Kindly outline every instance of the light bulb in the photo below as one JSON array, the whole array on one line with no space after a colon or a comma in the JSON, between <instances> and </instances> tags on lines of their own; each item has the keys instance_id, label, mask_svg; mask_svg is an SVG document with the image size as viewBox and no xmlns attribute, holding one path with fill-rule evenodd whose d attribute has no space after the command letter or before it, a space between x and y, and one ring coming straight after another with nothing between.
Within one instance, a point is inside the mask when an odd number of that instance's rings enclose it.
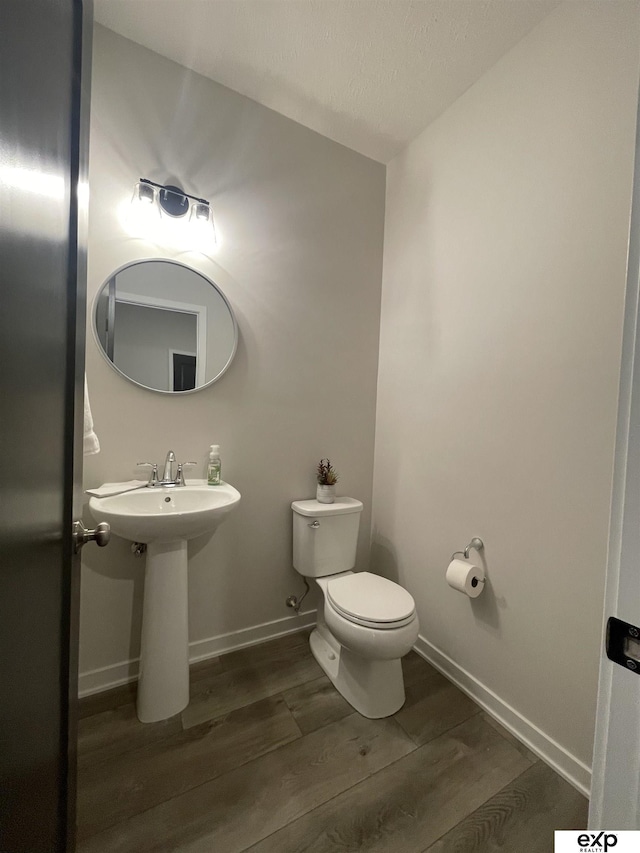
<instances>
[{"instance_id":1,"label":"light bulb","mask_svg":"<svg viewBox=\"0 0 640 853\"><path fill-rule=\"evenodd\" d=\"M215 228L213 222L212 212L208 204L201 202L193 202L189 222L190 227L191 243L193 248L198 251L205 252L211 251L216 245L216 237Z\"/></svg>"},{"instance_id":2,"label":"light bulb","mask_svg":"<svg viewBox=\"0 0 640 853\"><path fill-rule=\"evenodd\" d=\"M127 221L127 227L131 235L137 237L153 237L159 223L160 215L156 200L156 192L154 187L144 182L139 182L135 185Z\"/></svg>"}]
</instances>

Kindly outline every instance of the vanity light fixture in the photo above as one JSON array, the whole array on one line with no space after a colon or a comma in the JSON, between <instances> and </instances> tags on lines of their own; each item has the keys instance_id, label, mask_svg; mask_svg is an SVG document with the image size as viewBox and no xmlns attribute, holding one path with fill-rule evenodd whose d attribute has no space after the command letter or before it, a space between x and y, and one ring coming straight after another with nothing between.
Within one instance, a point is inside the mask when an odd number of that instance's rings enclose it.
<instances>
[{"instance_id":1,"label":"vanity light fixture","mask_svg":"<svg viewBox=\"0 0 640 853\"><path fill-rule=\"evenodd\" d=\"M194 244L193 248L203 250L216 244L216 236L212 213L209 201L186 193L179 187L171 185L162 185L145 178L140 178L135 186L131 202L133 219L147 226L161 219L172 220L183 220L189 213L188 224L188 234L185 228L184 237L187 242Z\"/></svg>"}]
</instances>

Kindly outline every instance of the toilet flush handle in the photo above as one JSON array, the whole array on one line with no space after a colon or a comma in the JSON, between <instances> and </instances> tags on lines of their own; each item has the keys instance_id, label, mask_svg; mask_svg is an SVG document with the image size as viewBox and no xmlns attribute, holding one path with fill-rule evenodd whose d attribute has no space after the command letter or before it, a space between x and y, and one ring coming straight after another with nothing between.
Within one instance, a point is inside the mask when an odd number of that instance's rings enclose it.
<instances>
[{"instance_id":1,"label":"toilet flush handle","mask_svg":"<svg viewBox=\"0 0 640 853\"><path fill-rule=\"evenodd\" d=\"M314 522L308 524L308 527L315 529L319 528L320 524L320 523L317 519L313 521Z\"/></svg>"}]
</instances>

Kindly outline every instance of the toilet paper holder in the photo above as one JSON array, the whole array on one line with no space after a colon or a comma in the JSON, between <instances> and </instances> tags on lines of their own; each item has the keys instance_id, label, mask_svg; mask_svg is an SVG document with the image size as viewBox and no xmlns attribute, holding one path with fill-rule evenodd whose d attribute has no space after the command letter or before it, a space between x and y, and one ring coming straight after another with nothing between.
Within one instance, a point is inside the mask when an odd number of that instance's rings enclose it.
<instances>
[{"instance_id":1,"label":"toilet paper holder","mask_svg":"<svg viewBox=\"0 0 640 853\"><path fill-rule=\"evenodd\" d=\"M464 550L459 550L454 552L451 557L451 562L455 559L458 554L462 554L465 559L469 559L471 549L475 549L479 552L484 549L484 544L482 540L478 537L474 537Z\"/></svg>"}]
</instances>

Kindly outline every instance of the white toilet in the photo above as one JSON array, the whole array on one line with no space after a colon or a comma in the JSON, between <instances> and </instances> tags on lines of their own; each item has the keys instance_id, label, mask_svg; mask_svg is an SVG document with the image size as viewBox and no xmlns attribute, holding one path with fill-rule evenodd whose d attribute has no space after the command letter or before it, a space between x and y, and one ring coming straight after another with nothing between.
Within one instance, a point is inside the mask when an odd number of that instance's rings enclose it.
<instances>
[{"instance_id":1,"label":"white toilet","mask_svg":"<svg viewBox=\"0 0 640 853\"><path fill-rule=\"evenodd\" d=\"M352 498L340 497L332 505L309 500L293 501L293 566L302 575L316 580L323 596L324 606L319 606L317 624L310 637L310 644L313 655L340 693L359 713L368 718L382 718L393 714L403 705L405 698L403 678L400 658L410 651L418 636L419 625L413 597L396 583L368 572L354 573L358 532L363 503Z\"/></svg>"}]
</instances>

